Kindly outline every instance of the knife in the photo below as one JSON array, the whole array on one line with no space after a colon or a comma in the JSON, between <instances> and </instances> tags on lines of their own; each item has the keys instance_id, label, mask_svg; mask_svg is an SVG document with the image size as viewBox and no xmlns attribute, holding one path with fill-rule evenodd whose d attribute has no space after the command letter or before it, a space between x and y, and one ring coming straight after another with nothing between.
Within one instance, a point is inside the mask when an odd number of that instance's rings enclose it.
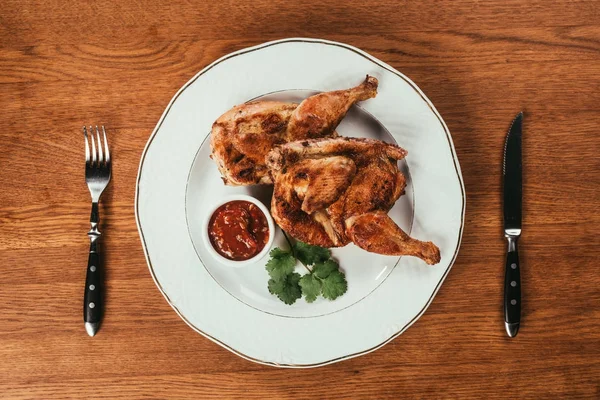
<instances>
[{"instance_id":1,"label":"knife","mask_svg":"<svg viewBox=\"0 0 600 400\"><path fill-rule=\"evenodd\" d=\"M522 148L521 144L523 113L519 112L513 121L507 135L504 150L503 175L504 198L503 202L504 210L504 234L508 241L508 245L505 269L504 296L504 312L505 328L509 337L515 337L519 331L521 308L521 293L520 270L517 243L521 234L522 204Z\"/></svg>"}]
</instances>

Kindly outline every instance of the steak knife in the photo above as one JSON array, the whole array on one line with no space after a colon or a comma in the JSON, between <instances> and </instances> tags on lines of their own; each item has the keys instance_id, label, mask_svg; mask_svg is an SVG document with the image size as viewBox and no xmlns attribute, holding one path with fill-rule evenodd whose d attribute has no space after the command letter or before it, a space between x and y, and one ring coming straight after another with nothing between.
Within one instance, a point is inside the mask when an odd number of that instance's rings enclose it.
<instances>
[{"instance_id":1,"label":"steak knife","mask_svg":"<svg viewBox=\"0 0 600 400\"><path fill-rule=\"evenodd\" d=\"M517 243L521 233L522 207L522 147L521 143L522 131L523 113L519 112L513 121L507 135L504 150L503 175L503 183L504 197L503 201L504 213L504 234L508 242L505 270L504 295L504 312L505 328L509 337L515 337L519 331L521 308L521 294L520 267Z\"/></svg>"}]
</instances>

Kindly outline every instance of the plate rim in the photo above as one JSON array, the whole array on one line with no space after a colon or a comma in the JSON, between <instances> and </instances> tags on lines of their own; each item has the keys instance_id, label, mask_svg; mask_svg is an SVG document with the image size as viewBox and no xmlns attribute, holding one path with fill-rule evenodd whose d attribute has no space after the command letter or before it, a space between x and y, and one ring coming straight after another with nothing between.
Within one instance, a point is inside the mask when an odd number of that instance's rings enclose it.
<instances>
[{"instance_id":1,"label":"plate rim","mask_svg":"<svg viewBox=\"0 0 600 400\"><path fill-rule=\"evenodd\" d=\"M370 353L382 347L399 336L416 322L430 306L455 262L461 245L464 228L466 205L466 192L459 162L450 132L445 122L431 101L412 80L388 64L358 48L344 43L324 39L312 38L292 37L262 43L254 46L244 48L227 54L214 61L198 72L177 91L168 104L157 123L147 141L141 156L136 179L134 206L135 220L147 265L153 280L155 284L169 305L186 324L195 331L208 339L233 353L245 359L259 364L285 368L314 368L353 358ZM171 300L158 281L154 272L147 248L139 217L139 187L142 170L146 155L163 122L174 103L181 94L204 73L226 60L241 55L275 45L289 42L296 42L315 43L336 46L355 52L380 67L392 73L405 81L423 100L431 110L443 127L450 150L455 171L460 185L462 203L460 224L456 249L444 273L423 308L407 323L387 339L375 346L359 352L312 364L283 364L261 360L244 354L216 338L204 332L195 326L182 314Z\"/></svg>"}]
</instances>

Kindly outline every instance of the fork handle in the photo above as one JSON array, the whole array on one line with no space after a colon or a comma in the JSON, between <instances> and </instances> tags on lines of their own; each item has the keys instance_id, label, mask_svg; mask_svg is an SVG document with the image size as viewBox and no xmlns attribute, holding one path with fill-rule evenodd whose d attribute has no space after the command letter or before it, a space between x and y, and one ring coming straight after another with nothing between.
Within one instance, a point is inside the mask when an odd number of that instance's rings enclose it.
<instances>
[{"instance_id":1,"label":"fork handle","mask_svg":"<svg viewBox=\"0 0 600 400\"><path fill-rule=\"evenodd\" d=\"M102 268L100 256L98 250L97 242L101 235L97 228L99 220L98 207L98 202L92 203L92 209L90 221L91 223L91 229L88 233L90 240L90 247L86 277L86 284L84 294L83 313L86 331L90 336L94 336L98 330L101 322L103 312L102 293Z\"/></svg>"}]
</instances>

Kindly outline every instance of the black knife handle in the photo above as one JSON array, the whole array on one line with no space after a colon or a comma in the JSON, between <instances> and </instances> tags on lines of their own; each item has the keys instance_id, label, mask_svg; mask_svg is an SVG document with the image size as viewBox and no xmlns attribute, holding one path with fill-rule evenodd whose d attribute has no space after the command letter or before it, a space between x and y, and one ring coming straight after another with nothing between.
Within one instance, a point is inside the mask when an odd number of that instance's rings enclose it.
<instances>
[{"instance_id":1,"label":"black knife handle","mask_svg":"<svg viewBox=\"0 0 600 400\"><path fill-rule=\"evenodd\" d=\"M510 337L516 336L520 325L521 303L521 290L520 269L517 245L517 237L512 236L508 236L508 248L505 271L504 296L504 307L505 325L507 332Z\"/></svg>"},{"instance_id":2,"label":"black knife handle","mask_svg":"<svg viewBox=\"0 0 600 400\"><path fill-rule=\"evenodd\" d=\"M102 304L102 277L101 272L100 256L98 252L96 252L96 247L95 243L91 245L88 261L88 266L86 276L86 284L85 288L83 310L84 322L89 323L100 323L102 316L103 309Z\"/></svg>"}]
</instances>

